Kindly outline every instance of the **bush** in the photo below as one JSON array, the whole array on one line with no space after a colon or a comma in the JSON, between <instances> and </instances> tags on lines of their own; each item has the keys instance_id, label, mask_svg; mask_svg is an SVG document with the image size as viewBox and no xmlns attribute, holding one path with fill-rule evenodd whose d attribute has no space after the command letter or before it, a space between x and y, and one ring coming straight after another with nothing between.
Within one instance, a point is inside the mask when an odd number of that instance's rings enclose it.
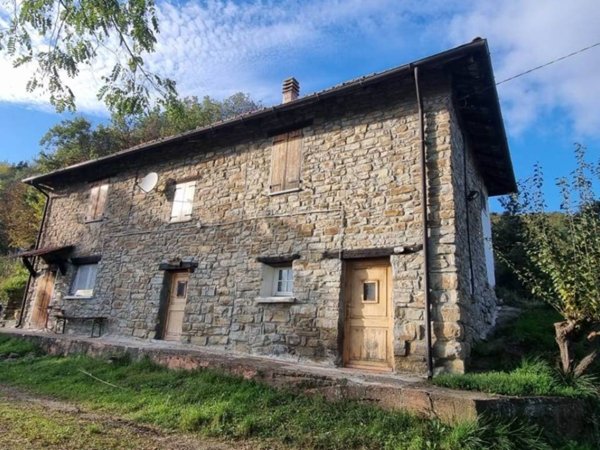
<instances>
[{"instance_id":1,"label":"bush","mask_svg":"<svg viewBox=\"0 0 600 450\"><path fill-rule=\"evenodd\" d=\"M10 271L6 271L10 274L5 278L0 280L0 303L4 305L4 308L10 302L14 301L18 302L22 298L29 275L27 270L21 265L18 263L14 263Z\"/></svg>"}]
</instances>

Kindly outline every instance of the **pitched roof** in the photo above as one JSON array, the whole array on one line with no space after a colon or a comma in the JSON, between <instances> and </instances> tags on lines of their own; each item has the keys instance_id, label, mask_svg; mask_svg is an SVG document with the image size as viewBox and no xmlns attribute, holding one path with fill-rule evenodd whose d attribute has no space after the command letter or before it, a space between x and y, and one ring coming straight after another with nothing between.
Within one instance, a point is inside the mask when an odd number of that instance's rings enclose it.
<instances>
[{"instance_id":1,"label":"pitched roof","mask_svg":"<svg viewBox=\"0 0 600 450\"><path fill-rule=\"evenodd\" d=\"M458 101L455 105L485 182L489 195L502 195L516 191L516 183L500 108L487 41L478 37L472 42L434 55L423 59L378 73L361 77L303 97L290 102L265 108L179 134L143 143L107 156L83 162L48 173L27 178L23 182L34 185L45 185L92 176L96 176L113 163L123 163L142 153L147 153L174 143L184 143L218 131L225 131L238 125L310 107L314 104L335 96L346 94L369 85L388 82L401 77L411 76L415 66L419 66L420 70L431 68L443 68L452 71L455 94Z\"/></svg>"}]
</instances>

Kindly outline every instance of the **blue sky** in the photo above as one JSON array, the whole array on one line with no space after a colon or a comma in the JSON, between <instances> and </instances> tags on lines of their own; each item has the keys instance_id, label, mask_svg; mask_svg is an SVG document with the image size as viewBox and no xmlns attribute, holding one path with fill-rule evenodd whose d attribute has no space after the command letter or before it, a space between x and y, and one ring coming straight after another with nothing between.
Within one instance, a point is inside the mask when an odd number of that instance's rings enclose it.
<instances>
[{"instance_id":1,"label":"blue sky","mask_svg":"<svg viewBox=\"0 0 600 450\"><path fill-rule=\"evenodd\" d=\"M426 1L406 0L336 1L314 0L276 2L267 0L245 1L166 2L158 0L161 32L158 37L157 52L145 58L151 69L176 80L180 94L222 98L241 90L268 105L280 102L281 80L294 75L300 82L302 95L360 76L400 65L469 41L478 36L488 38L497 80L501 80L540 64L600 41L600 6L596 0L544 1L543 8L538 0L440 0ZM589 51L500 86L499 92L517 178L528 177L535 162L542 162L549 181L573 168L573 142L587 144L589 159L600 158L600 46ZM50 127L68 116L54 114L42 95L24 91L29 68L12 69L8 60L0 58L0 132L3 138L0 147L0 160L15 162L32 158L39 150L39 140ZM113 56L102 53L94 67L85 70L70 84L77 96L79 112L97 123L106 119L106 111L96 98L99 75L110 67ZM550 206L558 207L557 191L548 186L547 193Z\"/></svg>"}]
</instances>

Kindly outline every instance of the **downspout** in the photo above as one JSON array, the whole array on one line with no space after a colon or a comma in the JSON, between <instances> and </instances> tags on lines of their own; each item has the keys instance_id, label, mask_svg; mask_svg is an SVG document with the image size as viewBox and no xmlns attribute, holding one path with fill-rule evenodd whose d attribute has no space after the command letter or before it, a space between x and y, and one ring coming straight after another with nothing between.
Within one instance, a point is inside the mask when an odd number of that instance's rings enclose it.
<instances>
[{"instance_id":1,"label":"downspout","mask_svg":"<svg viewBox=\"0 0 600 450\"><path fill-rule=\"evenodd\" d=\"M475 294L475 287L474 272L472 252L471 235L470 218L468 177L467 162L467 153L468 149L466 140L463 135L463 166L464 188L464 196L466 216L465 218L466 232L468 245L470 280L470 285L471 300L472 302Z\"/></svg>"},{"instance_id":2,"label":"downspout","mask_svg":"<svg viewBox=\"0 0 600 450\"><path fill-rule=\"evenodd\" d=\"M421 197L423 257L424 277L423 287L425 304L424 318L425 324L426 355L427 369L427 377L432 379L433 375L432 342L431 329L431 301L429 289L430 282L429 263L428 228L428 207L426 157L425 126L422 101L419 82L419 66L414 66L413 70L415 85L415 90L418 108L419 126L420 155L421 177Z\"/></svg>"},{"instance_id":3,"label":"downspout","mask_svg":"<svg viewBox=\"0 0 600 450\"><path fill-rule=\"evenodd\" d=\"M42 219L38 232L34 249L37 250L39 246L47 215L47 213L51 201L49 195L37 185L31 183L30 185L40 192L45 198L45 204L43 212ZM16 327L21 327L23 321L26 302L31 284L32 277L31 273L28 278L22 300L18 322Z\"/></svg>"}]
</instances>

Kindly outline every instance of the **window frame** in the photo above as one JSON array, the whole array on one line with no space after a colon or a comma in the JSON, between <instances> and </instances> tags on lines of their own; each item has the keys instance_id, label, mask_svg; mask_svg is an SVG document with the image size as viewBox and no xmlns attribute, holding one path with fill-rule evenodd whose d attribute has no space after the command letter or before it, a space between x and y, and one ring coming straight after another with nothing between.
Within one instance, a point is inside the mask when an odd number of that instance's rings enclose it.
<instances>
[{"instance_id":1,"label":"window frame","mask_svg":"<svg viewBox=\"0 0 600 450\"><path fill-rule=\"evenodd\" d=\"M88 262L76 264L74 266L76 270L70 287L68 297L81 299L88 298L93 298L95 291L99 265L97 261L95 262ZM89 289L82 289L78 288L78 284L83 268L92 268L93 267L94 269L90 278L90 273L86 274L86 278L84 286ZM83 293L77 293L81 291Z\"/></svg>"},{"instance_id":2,"label":"window frame","mask_svg":"<svg viewBox=\"0 0 600 450\"><path fill-rule=\"evenodd\" d=\"M190 181L181 182L176 184L172 203L170 217L169 221L172 223L183 222L192 220L194 200L195 200L196 188L196 180L192 180ZM183 200L178 199L178 192L184 192L180 195L184 196ZM179 206L179 211L175 215L176 207ZM189 192L191 189L191 195Z\"/></svg>"},{"instance_id":3,"label":"window frame","mask_svg":"<svg viewBox=\"0 0 600 450\"><path fill-rule=\"evenodd\" d=\"M293 297L294 279L293 268L291 264L281 265L282 266L273 267L273 280L272 295L275 297ZM288 288L287 290L279 289L280 285ZM280 278L281 274L283 276Z\"/></svg>"},{"instance_id":4,"label":"window frame","mask_svg":"<svg viewBox=\"0 0 600 450\"><path fill-rule=\"evenodd\" d=\"M486 195L484 200L483 198L480 216L482 237L484 254L484 259L486 270L486 279L488 286L492 288L496 285L495 272L494 252L492 238L493 237L491 219Z\"/></svg>"}]
</instances>

